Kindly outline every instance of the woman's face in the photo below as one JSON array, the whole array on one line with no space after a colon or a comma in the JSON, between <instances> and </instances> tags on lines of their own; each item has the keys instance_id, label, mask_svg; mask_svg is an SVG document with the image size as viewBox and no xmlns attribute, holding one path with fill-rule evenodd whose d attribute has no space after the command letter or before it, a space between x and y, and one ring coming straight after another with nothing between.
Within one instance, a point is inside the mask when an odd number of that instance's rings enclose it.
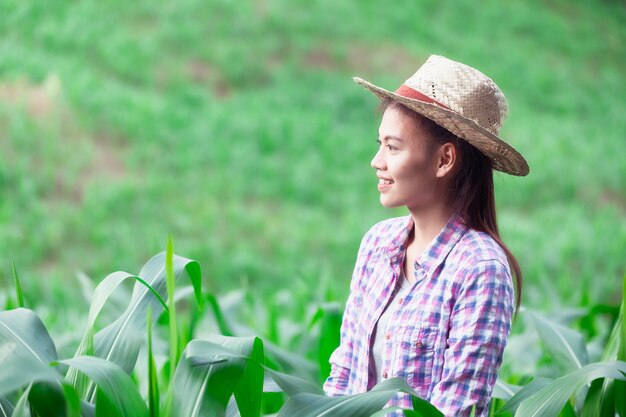
<instances>
[{"instance_id":1,"label":"woman's face","mask_svg":"<svg viewBox=\"0 0 626 417\"><path fill-rule=\"evenodd\" d=\"M438 164L435 151L428 146L430 142L429 133L424 131L417 121L396 108L390 107L384 112L379 129L379 149L371 162L371 166L376 170L376 174L379 179L378 186L381 204L386 207L394 207L407 206L411 211L424 209L435 203L437 196L437 172Z\"/></svg>"}]
</instances>

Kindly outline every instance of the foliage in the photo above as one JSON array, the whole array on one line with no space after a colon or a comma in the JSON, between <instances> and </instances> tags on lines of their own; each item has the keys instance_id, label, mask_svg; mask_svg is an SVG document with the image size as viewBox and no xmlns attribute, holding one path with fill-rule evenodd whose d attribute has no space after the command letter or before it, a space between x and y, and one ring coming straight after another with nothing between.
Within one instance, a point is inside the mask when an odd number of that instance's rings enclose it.
<instances>
[{"instance_id":1,"label":"foliage","mask_svg":"<svg viewBox=\"0 0 626 417\"><path fill-rule=\"evenodd\" d=\"M78 341L79 348L74 356L60 360L55 344L42 321L34 311L21 307L0 311L0 416L166 416L224 416L258 417L278 412L278 417L335 415L356 417L382 416L398 408L385 408L386 403L400 391L412 396L413 410L403 410L406 416L441 417L441 412L420 397L401 378L386 380L367 393L333 398L324 396L319 387L325 373L305 371L310 366L323 370L338 341L325 333L338 333L336 308L325 305L312 309L309 323L303 322L291 337L297 344L286 343L287 350L254 336L240 315L228 310L228 301L204 294L200 290L200 268L197 262L173 254L170 240L167 252L156 255L146 263L137 276L122 272L111 273L95 290L84 336ZM514 413L516 417L543 416L624 416L623 402L626 365L623 355L625 300L599 361L592 362L582 334L559 324L537 312L523 311L523 316L533 323L547 353L559 372L559 376L537 378L522 386L498 381L493 404L505 399L504 405L494 412L501 414ZM128 307L111 323L96 332L96 318L120 283L130 277L135 283ZM171 292L184 277L194 284L178 296ZM204 333L184 343L181 357L170 353L177 351L185 334ZM203 329L207 325L228 329L230 335L226 336ZM273 323L273 335L289 338L281 324ZM194 307L186 304L186 297L194 293L197 301ZM19 278L16 274L15 298L21 297ZM185 321L183 316L199 314L202 320ZM172 309L174 299L181 309ZM185 325L194 328L181 331ZM197 302L207 298L212 302ZM91 350L89 340L95 341Z\"/></svg>"}]
</instances>

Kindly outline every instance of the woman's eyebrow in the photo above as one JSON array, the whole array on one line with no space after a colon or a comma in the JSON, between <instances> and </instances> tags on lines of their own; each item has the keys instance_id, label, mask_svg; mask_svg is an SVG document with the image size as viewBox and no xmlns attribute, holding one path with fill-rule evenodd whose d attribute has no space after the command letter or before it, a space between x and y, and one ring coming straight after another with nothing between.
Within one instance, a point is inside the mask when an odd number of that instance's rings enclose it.
<instances>
[{"instance_id":1,"label":"woman's eyebrow","mask_svg":"<svg viewBox=\"0 0 626 417\"><path fill-rule=\"evenodd\" d=\"M396 140L400 142L405 142L402 139L396 136L390 135L386 135L380 140ZM379 136L380 138L380 135Z\"/></svg>"}]
</instances>

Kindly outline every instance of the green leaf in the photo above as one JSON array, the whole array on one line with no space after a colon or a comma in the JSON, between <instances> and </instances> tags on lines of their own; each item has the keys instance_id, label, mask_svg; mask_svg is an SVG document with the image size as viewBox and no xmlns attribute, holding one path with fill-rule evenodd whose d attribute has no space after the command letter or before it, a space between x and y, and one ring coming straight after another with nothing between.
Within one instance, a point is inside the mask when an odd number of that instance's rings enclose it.
<instances>
[{"instance_id":1,"label":"green leaf","mask_svg":"<svg viewBox=\"0 0 626 417\"><path fill-rule=\"evenodd\" d=\"M615 416L614 380L610 379L597 379L592 382L586 395L582 410L580 416L585 417Z\"/></svg>"},{"instance_id":2,"label":"green leaf","mask_svg":"<svg viewBox=\"0 0 626 417\"><path fill-rule=\"evenodd\" d=\"M505 382L498 378L494 387L492 394L492 398L495 398L505 400L509 400L518 392L523 388L517 385L509 384Z\"/></svg>"},{"instance_id":3,"label":"green leaf","mask_svg":"<svg viewBox=\"0 0 626 417\"><path fill-rule=\"evenodd\" d=\"M36 382L43 382L39 384L34 384L30 392L30 398L36 397L35 405L51 400L56 398L56 405L61 401L61 408L65 407L59 383L61 376L56 371L48 366L49 362L57 358L56 348L45 327L37 315L28 309L20 308L0 313L0 376L0 397ZM50 387L44 382L55 384ZM8 401L2 400L3 405Z\"/></svg>"},{"instance_id":4,"label":"green leaf","mask_svg":"<svg viewBox=\"0 0 626 417\"><path fill-rule=\"evenodd\" d=\"M147 308L151 307L154 322L163 310L163 305L146 286L136 282L131 300L125 312L111 324L100 331L95 336L95 351L97 356L113 362L130 374L134 368L142 341L146 326ZM155 256L146 263L137 276L141 278L163 298L166 296L165 252ZM174 255L173 262L174 273L177 279L185 275L191 280L197 300L200 302L200 287L201 283L200 268L197 262Z\"/></svg>"},{"instance_id":5,"label":"green leaf","mask_svg":"<svg viewBox=\"0 0 626 417\"><path fill-rule=\"evenodd\" d=\"M75 358L59 361L59 362L75 368L89 376L97 386L96 416L121 417L148 417L148 410L135 385L129 376L118 365L96 357L81 356ZM101 405L100 398L104 399Z\"/></svg>"},{"instance_id":6,"label":"green leaf","mask_svg":"<svg viewBox=\"0 0 626 417\"><path fill-rule=\"evenodd\" d=\"M81 401L79 396L77 392L71 384L65 383L63 384L64 396L66 400L67 417L81 417Z\"/></svg>"},{"instance_id":7,"label":"green leaf","mask_svg":"<svg viewBox=\"0 0 626 417\"><path fill-rule=\"evenodd\" d=\"M263 390L264 372L264 361L263 344L260 338L229 338L225 340L221 335L217 337L213 336L207 339L214 342L220 343L229 348L240 353L249 359L245 367L244 373L236 387L234 393L237 404L241 417L259 417L261 413L261 402Z\"/></svg>"},{"instance_id":8,"label":"green leaf","mask_svg":"<svg viewBox=\"0 0 626 417\"><path fill-rule=\"evenodd\" d=\"M626 273L623 280L622 300L619 318L618 322L622 322L616 326L619 330L619 346L617 354L617 359L621 361L626 361ZM615 400L615 409L621 417L626 417L626 382L618 380L614 380Z\"/></svg>"},{"instance_id":9,"label":"green leaf","mask_svg":"<svg viewBox=\"0 0 626 417\"><path fill-rule=\"evenodd\" d=\"M84 355L93 356L94 346L94 336L93 331L96 320L105 304L116 289L125 281L129 279L138 279L138 277L122 271L117 271L110 274L103 280L99 283L94 292L87 320L86 328L78 348L74 356L76 357ZM85 383L87 379L85 374L80 374L75 368L70 368L66 376L66 380L70 382L83 396L88 389Z\"/></svg>"},{"instance_id":10,"label":"green leaf","mask_svg":"<svg viewBox=\"0 0 626 417\"><path fill-rule=\"evenodd\" d=\"M3 369L0 373L0 395L4 395L8 394L35 382L47 381L48 382L55 382L61 380L61 375L51 368L37 359L33 356L19 352L11 354L8 360L0 360L0 369Z\"/></svg>"},{"instance_id":11,"label":"green leaf","mask_svg":"<svg viewBox=\"0 0 626 417\"><path fill-rule=\"evenodd\" d=\"M159 408L160 404L158 378L156 366L153 354L152 343L152 323L151 310L149 307L147 314L147 343L148 385L148 399L149 413L150 417L159 417Z\"/></svg>"},{"instance_id":12,"label":"green leaf","mask_svg":"<svg viewBox=\"0 0 626 417\"><path fill-rule=\"evenodd\" d=\"M442 413L433 405L428 401L414 395L412 397L412 402L413 410L419 413L419 416L428 417L444 417Z\"/></svg>"},{"instance_id":13,"label":"green leaf","mask_svg":"<svg viewBox=\"0 0 626 417\"><path fill-rule=\"evenodd\" d=\"M319 373L317 365L313 362L300 355L280 347L272 343L266 341L264 344L266 355L266 362L270 361L276 364L279 369L287 373L309 381L314 384L318 383Z\"/></svg>"},{"instance_id":14,"label":"green leaf","mask_svg":"<svg viewBox=\"0 0 626 417\"><path fill-rule=\"evenodd\" d=\"M534 323L545 348L549 354L563 373L567 373L579 369L588 364L588 355L584 338L580 333L574 331L546 318L539 313L527 310L525 314L529 316Z\"/></svg>"},{"instance_id":15,"label":"green leaf","mask_svg":"<svg viewBox=\"0 0 626 417\"><path fill-rule=\"evenodd\" d=\"M626 273L623 279L622 296L622 300L619 317L621 321L621 325L618 325L620 335L619 340L619 347L617 356L617 360L626 361Z\"/></svg>"},{"instance_id":16,"label":"green leaf","mask_svg":"<svg viewBox=\"0 0 626 417\"><path fill-rule=\"evenodd\" d=\"M241 354L221 345L204 340L193 340L188 345L182 356L173 381L174 392L172 412L173 417L195 417L202 416L210 417L225 416L227 404L241 378L244 374L247 358Z\"/></svg>"},{"instance_id":17,"label":"green leaf","mask_svg":"<svg viewBox=\"0 0 626 417\"><path fill-rule=\"evenodd\" d=\"M11 253L11 262L15 288L16 294L16 299L17 307L23 308L25 305L22 288L20 282L19 278L15 264L12 252Z\"/></svg>"},{"instance_id":18,"label":"green leaf","mask_svg":"<svg viewBox=\"0 0 626 417\"><path fill-rule=\"evenodd\" d=\"M14 407L11 401L7 398L3 396L0 396L0 417L9 417L13 414Z\"/></svg>"},{"instance_id":19,"label":"green leaf","mask_svg":"<svg viewBox=\"0 0 626 417\"><path fill-rule=\"evenodd\" d=\"M368 417L382 409L389 400L400 391L412 396L413 406L418 408L422 414L407 414L416 415L443 417L442 413L437 410L433 405L418 397L402 378L394 378L382 382L366 393L348 396L336 397L306 393L302 393L291 396L277 416L281 417L288 417L292 416L305 417L337 416L348 417Z\"/></svg>"},{"instance_id":20,"label":"green leaf","mask_svg":"<svg viewBox=\"0 0 626 417\"><path fill-rule=\"evenodd\" d=\"M318 348L318 363L320 371L320 378L323 382L330 373L331 369L329 359L331 355L340 343L340 327L341 327L343 311L339 303L328 303L319 307L315 319L321 321L320 328L320 334Z\"/></svg>"},{"instance_id":21,"label":"green leaf","mask_svg":"<svg viewBox=\"0 0 626 417\"><path fill-rule=\"evenodd\" d=\"M524 386L503 405L497 412L498 414L507 412L511 413L515 413L521 403L526 399L532 396L543 388L549 385L553 380L544 378L541 377L537 377L531 381L531 382Z\"/></svg>"},{"instance_id":22,"label":"green leaf","mask_svg":"<svg viewBox=\"0 0 626 417\"><path fill-rule=\"evenodd\" d=\"M229 337L221 335L211 335L205 340L194 340L188 346L186 352L186 358L193 367L210 366L202 377L202 382L206 384L203 392L202 386L196 390L199 395L205 395L204 401L196 400L192 412L210 407L210 402L216 411L226 407L231 394L234 394L239 412L242 417L256 417L260 416L264 374L263 364L264 360L262 340L255 337ZM228 375L229 381L225 381L225 377L220 376L218 380L213 374ZM182 373L179 378L177 369L177 381L183 380ZM178 395L178 402L181 403L181 395ZM223 387L213 386L217 383Z\"/></svg>"},{"instance_id":23,"label":"green leaf","mask_svg":"<svg viewBox=\"0 0 626 417\"><path fill-rule=\"evenodd\" d=\"M67 403L62 385L60 380L53 382L40 382L32 385L29 397L29 402L31 409L35 411L38 417L66 417L67 413Z\"/></svg>"},{"instance_id":24,"label":"green leaf","mask_svg":"<svg viewBox=\"0 0 626 417\"><path fill-rule=\"evenodd\" d=\"M523 400L516 412L515 417L549 417L559 415L565 404L572 395L584 386L599 378L610 378L622 380L626 380L626 362L618 361L607 361L588 365L571 373L556 379L546 386L537 391L535 394Z\"/></svg>"},{"instance_id":25,"label":"green leaf","mask_svg":"<svg viewBox=\"0 0 626 417\"><path fill-rule=\"evenodd\" d=\"M12 414L12 417L28 417L30 416L28 404L28 398L32 385L32 384L28 386L20 397L16 405Z\"/></svg>"},{"instance_id":26,"label":"green leaf","mask_svg":"<svg viewBox=\"0 0 626 417\"><path fill-rule=\"evenodd\" d=\"M37 315L30 310L22 308L0 312L0 350L5 350L7 349L22 353L31 355L42 363L47 365L50 362L57 359L57 354L55 346L47 330ZM3 355L0 352L0 363Z\"/></svg>"},{"instance_id":27,"label":"green leaf","mask_svg":"<svg viewBox=\"0 0 626 417\"><path fill-rule=\"evenodd\" d=\"M221 334L227 336L235 336L228 321L225 317L218 303L216 298L211 294L207 294L207 300L210 306Z\"/></svg>"},{"instance_id":28,"label":"green leaf","mask_svg":"<svg viewBox=\"0 0 626 417\"><path fill-rule=\"evenodd\" d=\"M607 379L601 381L594 381L591 386L585 401L581 415L583 417L597 417L607 415L615 415L615 413L623 417L626 417L626 383L623 381ZM616 321L606 345L601 358L603 361L612 360L626 360L626 354L624 351L626 344L626 276L625 274L622 296L622 301Z\"/></svg>"},{"instance_id":29,"label":"green leaf","mask_svg":"<svg viewBox=\"0 0 626 417\"><path fill-rule=\"evenodd\" d=\"M307 380L266 368L267 373L275 383L279 386L282 391L290 397L302 393L306 393L320 395L324 395L323 390L318 386Z\"/></svg>"},{"instance_id":30,"label":"green leaf","mask_svg":"<svg viewBox=\"0 0 626 417\"><path fill-rule=\"evenodd\" d=\"M146 281L141 278L122 271L118 271L108 275L103 281L99 283L94 292L87 321L86 329L74 357L84 355L93 356L94 352L94 338L93 331L96 320L105 304L114 291L125 281L129 279L134 279L141 285L145 286L148 291L157 299L163 307L165 303L160 295ZM84 374L81 374L71 367L66 375L66 379L77 389L81 396L85 396L90 389L91 385L86 383L86 378Z\"/></svg>"},{"instance_id":31,"label":"green leaf","mask_svg":"<svg viewBox=\"0 0 626 417\"><path fill-rule=\"evenodd\" d=\"M168 240L165 264L166 262L166 284L168 296L169 316L169 343L170 375L169 382L173 381L176 367L178 360L178 337L177 332L178 326L177 322L175 298L175 278L173 262L173 247L171 235Z\"/></svg>"}]
</instances>

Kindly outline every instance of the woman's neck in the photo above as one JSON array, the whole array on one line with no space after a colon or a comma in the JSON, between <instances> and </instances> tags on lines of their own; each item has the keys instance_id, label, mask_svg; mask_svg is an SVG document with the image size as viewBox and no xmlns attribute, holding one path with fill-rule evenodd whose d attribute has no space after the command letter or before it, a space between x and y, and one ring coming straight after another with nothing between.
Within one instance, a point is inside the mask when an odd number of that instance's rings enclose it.
<instances>
[{"instance_id":1,"label":"woman's neck","mask_svg":"<svg viewBox=\"0 0 626 417\"><path fill-rule=\"evenodd\" d=\"M410 210L414 225L413 233L409 244L412 248L414 252L421 253L441 231L447 223L453 213L452 209L446 204L443 204L425 209L412 209Z\"/></svg>"}]
</instances>

